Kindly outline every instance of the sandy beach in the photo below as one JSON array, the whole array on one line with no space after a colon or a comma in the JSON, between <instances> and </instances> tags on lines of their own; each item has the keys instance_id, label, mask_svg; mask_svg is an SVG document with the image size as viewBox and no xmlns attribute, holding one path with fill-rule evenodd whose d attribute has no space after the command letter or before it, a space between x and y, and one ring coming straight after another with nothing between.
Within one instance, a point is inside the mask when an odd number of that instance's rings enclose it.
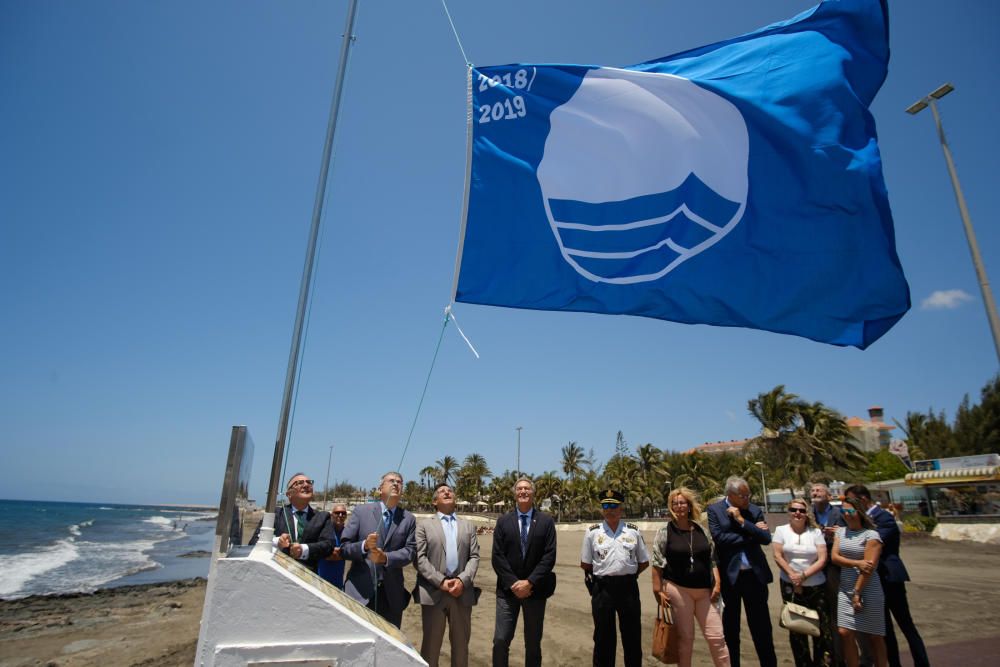
<instances>
[{"instance_id":1,"label":"sandy beach","mask_svg":"<svg viewBox=\"0 0 1000 667\"><path fill-rule=\"evenodd\" d=\"M192 665L205 587L203 579L178 582L104 589L93 594L38 596L0 603L0 667L31 665L140 665L149 666ZM992 665L1000 648L1000 617L995 613L1000 582L1000 546L963 542L943 542L924 535L905 535L901 553L913 579L907 586L911 610L936 665ZM543 647L545 665L581 665L591 663L592 621L579 563L581 532L558 533L557 591L547 606ZM489 564L491 536L480 536L483 562L476 583L484 589L479 606L473 612L472 665L488 666L493 632L495 577ZM792 665L786 633L776 627L780 602L776 584L771 588L770 605L775 627L775 644L781 665ZM644 610L644 650L648 652L653 612L648 573L640 579ZM414 644L420 645L420 611L411 605L404 615L403 629ZM744 626L742 658L747 665L757 664L752 644ZM711 665L700 637L695 644L695 665ZM524 664L520 632L512 648L512 665ZM406 570L409 587L416 577L412 568ZM661 664L647 656L644 664ZM654 531L643 531L649 541ZM911 664L906 653L903 664Z\"/></svg>"}]
</instances>

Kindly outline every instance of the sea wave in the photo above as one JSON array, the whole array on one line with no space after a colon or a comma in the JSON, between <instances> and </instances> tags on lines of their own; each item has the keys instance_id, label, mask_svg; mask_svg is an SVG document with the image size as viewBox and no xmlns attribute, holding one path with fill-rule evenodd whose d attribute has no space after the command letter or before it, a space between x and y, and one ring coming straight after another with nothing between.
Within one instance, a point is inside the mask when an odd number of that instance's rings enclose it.
<instances>
[{"instance_id":1,"label":"sea wave","mask_svg":"<svg viewBox=\"0 0 1000 667\"><path fill-rule=\"evenodd\" d=\"M162 516L153 516L143 520L146 523L148 523L166 527L169 526L174 526L176 520L172 519Z\"/></svg>"},{"instance_id":2,"label":"sea wave","mask_svg":"<svg viewBox=\"0 0 1000 667\"><path fill-rule=\"evenodd\" d=\"M88 527L93 525L95 521L95 520L91 519L80 523L79 525L81 528L84 527Z\"/></svg>"},{"instance_id":3,"label":"sea wave","mask_svg":"<svg viewBox=\"0 0 1000 667\"><path fill-rule=\"evenodd\" d=\"M82 534L80 529L80 525L76 524L69 526L69 532L73 535L78 537Z\"/></svg>"},{"instance_id":4,"label":"sea wave","mask_svg":"<svg viewBox=\"0 0 1000 667\"><path fill-rule=\"evenodd\" d=\"M22 590L30 580L64 566L80 558L80 546L75 543L75 537L70 537L32 552L0 557L0 598L19 597Z\"/></svg>"}]
</instances>

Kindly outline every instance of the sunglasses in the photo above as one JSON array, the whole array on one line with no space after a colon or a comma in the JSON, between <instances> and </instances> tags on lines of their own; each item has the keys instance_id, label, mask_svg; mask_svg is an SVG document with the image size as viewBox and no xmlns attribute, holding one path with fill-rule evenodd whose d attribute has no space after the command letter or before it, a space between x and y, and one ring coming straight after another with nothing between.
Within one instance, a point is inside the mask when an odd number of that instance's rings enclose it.
<instances>
[{"instance_id":1,"label":"sunglasses","mask_svg":"<svg viewBox=\"0 0 1000 667\"><path fill-rule=\"evenodd\" d=\"M790 508L789 510L788 508L788 513L793 514L798 514L805 515L809 513L806 509L796 508Z\"/></svg>"},{"instance_id":2,"label":"sunglasses","mask_svg":"<svg viewBox=\"0 0 1000 667\"><path fill-rule=\"evenodd\" d=\"M842 508L842 513L851 516L857 513L857 510L852 508Z\"/></svg>"},{"instance_id":3,"label":"sunglasses","mask_svg":"<svg viewBox=\"0 0 1000 667\"><path fill-rule=\"evenodd\" d=\"M619 508L619 504L606 503L602 503L601 507L603 511L604 510L615 509Z\"/></svg>"},{"instance_id":4,"label":"sunglasses","mask_svg":"<svg viewBox=\"0 0 1000 667\"><path fill-rule=\"evenodd\" d=\"M344 511L339 511L341 512L332 512L333 515L340 516L346 516L348 512Z\"/></svg>"}]
</instances>

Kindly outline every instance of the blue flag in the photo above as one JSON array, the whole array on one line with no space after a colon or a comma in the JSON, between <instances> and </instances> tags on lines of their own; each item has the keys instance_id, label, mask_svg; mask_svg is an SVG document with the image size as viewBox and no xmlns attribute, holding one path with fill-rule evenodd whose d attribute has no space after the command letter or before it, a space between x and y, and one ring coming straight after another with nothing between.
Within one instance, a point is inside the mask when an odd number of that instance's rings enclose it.
<instances>
[{"instance_id":1,"label":"blue flag","mask_svg":"<svg viewBox=\"0 0 1000 667\"><path fill-rule=\"evenodd\" d=\"M470 70L470 168L455 295L456 301L523 308L638 315L680 322L745 327L797 335L828 343L865 348L887 331L910 308L909 291L895 249L894 234L870 104L886 75L889 52L885 4L874 0L828 0L797 17L744 36L626 68L567 65L508 65Z\"/></svg>"}]
</instances>

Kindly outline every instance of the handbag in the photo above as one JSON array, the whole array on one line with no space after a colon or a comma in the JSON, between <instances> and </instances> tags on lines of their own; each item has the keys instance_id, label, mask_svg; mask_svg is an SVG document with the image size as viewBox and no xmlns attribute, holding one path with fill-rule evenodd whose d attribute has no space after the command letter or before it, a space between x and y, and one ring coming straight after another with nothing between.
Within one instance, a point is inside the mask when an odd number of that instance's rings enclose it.
<instances>
[{"instance_id":1,"label":"handbag","mask_svg":"<svg viewBox=\"0 0 1000 667\"><path fill-rule=\"evenodd\" d=\"M821 634L819 622L819 612L810 608L790 601L784 603L781 610L779 622L780 626L794 633L807 635L818 638Z\"/></svg>"},{"instance_id":2,"label":"handbag","mask_svg":"<svg viewBox=\"0 0 1000 667\"><path fill-rule=\"evenodd\" d=\"M679 660L678 651L679 637L672 616L672 611L669 605L661 603L657 609L657 616L654 627L652 646L652 656L666 664L677 664Z\"/></svg>"}]
</instances>

